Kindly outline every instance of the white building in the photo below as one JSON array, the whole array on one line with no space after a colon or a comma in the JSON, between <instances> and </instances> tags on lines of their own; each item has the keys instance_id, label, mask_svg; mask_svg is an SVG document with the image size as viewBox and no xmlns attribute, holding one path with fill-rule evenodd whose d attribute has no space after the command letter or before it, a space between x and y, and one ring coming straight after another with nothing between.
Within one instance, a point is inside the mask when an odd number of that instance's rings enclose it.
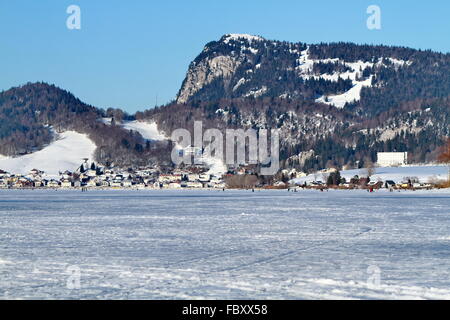
<instances>
[{"instance_id":1,"label":"white building","mask_svg":"<svg viewBox=\"0 0 450 320\"><path fill-rule=\"evenodd\" d=\"M203 184L201 182L195 181L189 181L186 183L186 187L189 188L203 188Z\"/></svg>"},{"instance_id":2,"label":"white building","mask_svg":"<svg viewBox=\"0 0 450 320\"><path fill-rule=\"evenodd\" d=\"M377 164L380 166L396 166L403 165L407 164L407 152L378 152L377 155Z\"/></svg>"},{"instance_id":3,"label":"white building","mask_svg":"<svg viewBox=\"0 0 450 320\"><path fill-rule=\"evenodd\" d=\"M200 179L200 175L198 174L188 174L188 181L193 182L194 182Z\"/></svg>"},{"instance_id":4,"label":"white building","mask_svg":"<svg viewBox=\"0 0 450 320\"><path fill-rule=\"evenodd\" d=\"M72 184L70 180L65 179L65 181L64 179L61 183L61 187L66 188L72 187Z\"/></svg>"},{"instance_id":5,"label":"white building","mask_svg":"<svg viewBox=\"0 0 450 320\"><path fill-rule=\"evenodd\" d=\"M86 185L89 187L96 187L97 185L97 184L95 179L90 179L87 183Z\"/></svg>"},{"instance_id":6,"label":"white building","mask_svg":"<svg viewBox=\"0 0 450 320\"><path fill-rule=\"evenodd\" d=\"M169 184L168 183L168 188L173 189L177 189L181 188L181 184L179 183L173 182Z\"/></svg>"},{"instance_id":7,"label":"white building","mask_svg":"<svg viewBox=\"0 0 450 320\"><path fill-rule=\"evenodd\" d=\"M211 177L209 174L200 174L198 180L201 182L206 182L210 181Z\"/></svg>"}]
</instances>

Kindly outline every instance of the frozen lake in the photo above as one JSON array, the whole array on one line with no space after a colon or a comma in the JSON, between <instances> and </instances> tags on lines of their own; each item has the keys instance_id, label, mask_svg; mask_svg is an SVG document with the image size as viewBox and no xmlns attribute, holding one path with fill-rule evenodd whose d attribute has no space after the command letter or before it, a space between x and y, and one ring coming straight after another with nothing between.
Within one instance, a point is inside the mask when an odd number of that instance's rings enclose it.
<instances>
[{"instance_id":1,"label":"frozen lake","mask_svg":"<svg viewBox=\"0 0 450 320\"><path fill-rule=\"evenodd\" d=\"M267 299L339 299L343 298L382 299L408 298L450 299L450 191L367 192L363 191L301 191L296 193L284 191L124 191L39 191L1 190L0 195L0 299L32 298L109 299Z\"/></svg>"}]
</instances>

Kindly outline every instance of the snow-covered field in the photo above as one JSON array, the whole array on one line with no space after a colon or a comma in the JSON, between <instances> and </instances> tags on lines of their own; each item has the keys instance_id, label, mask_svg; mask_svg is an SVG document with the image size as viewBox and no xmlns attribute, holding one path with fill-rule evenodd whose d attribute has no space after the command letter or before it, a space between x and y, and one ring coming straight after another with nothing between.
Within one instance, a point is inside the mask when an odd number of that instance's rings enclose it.
<instances>
[{"instance_id":1,"label":"snow-covered field","mask_svg":"<svg viewBox=\"0 0 450 320\"><path fill-rule=\"evenodd\" d=\"M382 180L380 181L392 180L397 183L400 183L409 177L417 177L421 183L426 183L446 180L448 176L448 166L442 165L405 165L407 166L391 167L378 167L374 168L374 173L371 177L371 181L375 181ZM326 182L327 173L319 173L313 174L293 180L293 182L298 184L309 183L315 181L319 181ZM367 169L355 169L351 170L345 170L340 172L341 176L345 178L348 181L356 175L363 177L367 176Z\"/></svg>"},{"instance_id":2,"label":"snow-covered field","mask_svg":"<svg viewBox=\"0 0 450 320\"><path fill-rule=\"evenodd\" d=\"M71 131L66 131L58 135L58 136L52 143L37 152L17 157L8 157L0 156L0 169L17 174L28 174L33 169L38 169L43 171L50 176L58 176L59 172L63 172L66 170L75 171L83 162L83 158L93 159L93 154L96 148L95 144L86 135Z\"/></svg>"},{"instance_id":3,"label":"snow-covered field","mask_svg":"<svg viewBox=\"0 0 450 320\"><path fill-rule=\"evenodd\" d=\"M118 299L171 299L200 298L243 299L247 298L308 299L360 298L365 299L402 299L407 298L450 299L450 270L448 266L450 255L450 191L407 191L399 192L331 191L327 192L311 191L289 192L285 191L92 191L84 193L77 191L32 191L9 190L0 192L0 297L7 299L23 298Z\"/></svg>"}]
</instances>

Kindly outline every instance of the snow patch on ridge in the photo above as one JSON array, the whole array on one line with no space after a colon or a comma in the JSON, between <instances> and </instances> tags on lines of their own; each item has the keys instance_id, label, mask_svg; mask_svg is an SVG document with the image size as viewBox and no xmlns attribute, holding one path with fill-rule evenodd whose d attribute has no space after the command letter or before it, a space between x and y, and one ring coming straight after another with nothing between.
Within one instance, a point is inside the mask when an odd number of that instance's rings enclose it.
<instances>
[{"instance_id":1,"label":"snow patch on ridge","mask_svg":"<svg viewBox=\"0 0 450 320\"><path fill-rule=\"evenodd\" d=\"M247 34L227 34L224 39L223 42L227 44L232 40L237 41L235 40L240 40L244 39L250 42L255 41L261 41L265 40L261 37Z\"/></svg>"},{"instance_id":2,"label":"snow patch on ridge","mask_svg":"<svg viewBox=\"0 0 450 320\"><path fill-rule=\"evenodd\" d=\"M354 81L354 86L349 90L342 94L338 95L322 96L314 101L327 104L332 105L338 108L344 108L345 104L348 103L358 101L360 100L360 95L362 87L367 87L371 86L372 80L372 76L370 76L369 79L362 81Z\"/></svg>"},{"instance_id":3,"label":"snow patch on ridge","mask_svg":"<svg viewBox=\"0 0 450 320\"><path fill-rule=\"evenodd\" d=\"M337 95L322 96L315 100L317 102L332 105L338 108L343 108L345 104L355 102L360 100L360 95L362 87L368 87L372 86L372 82L373 74L366 79L360 80L357 78L361 76L362 71L368 67L372 67L384 65L382 57L376 62L359 61L353 62L346 62L337 58L321 59L311 59L309 56L309 46L307 49L300 52L300 55L297 61L299 65L297 69L300 73L300 77L306 80L309 79L321 79L336 82L340 79L344 80L348 79L352 81L353 87L344 93ZM341 72L336 72L332 74L327 74L313 75L313 68L315 63L341 63L352 70L351 71ZM393 58L386 58L396 67L402 67L406 65L410 65L412 61L406 61Z\"/></svg>"},{"instance_id":4,"label":"snow patch on ridge","mask_svg":"<svg viewBox=\"0 0 450 320\"><path fill-rule=\"evenodd\" d=\"M164 133L158 130L156 122L152 121L143 121L136 120L132 121L124 121L121 123L116 124L124 128L124 129L136 131L140 133L144 139L156 141L160 141L169 139ZM112 118L101 118L99 121L103 122L104 124L111 125Z\"/></svg>"},{"instance_id":5,"label":"snow patch on ridge","mask_svg":"<svg viewBox=\"0 0 450 320\"><path fill-rule=\"evenodd\" d=\"M158 141L164 140L168 139L165 134L159 131L155 122L147 122L135 120L136 121L126 121L121 124L122 127L129 130L133 130L139 132L142 136L144 139Z\"/></svg>"}]
</instances>

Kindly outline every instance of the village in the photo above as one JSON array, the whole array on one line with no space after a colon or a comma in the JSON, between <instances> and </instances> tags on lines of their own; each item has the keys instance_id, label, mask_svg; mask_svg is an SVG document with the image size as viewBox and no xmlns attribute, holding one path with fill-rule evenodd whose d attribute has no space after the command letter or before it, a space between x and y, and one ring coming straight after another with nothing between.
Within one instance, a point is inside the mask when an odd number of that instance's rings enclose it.
<instances>
[{"instance_id":1,"label":"village","mask_svg":"<svg viewBox=\"0 0 450 320\"><path fill-rule=\"evenodd\" d=\"M439 187L439 181L426 180L410 174L394 178L375 176L377 167L357 169L343 172L333 168L324 169L310 174L294 169L284 169L274 176L267 178L258 175L256 167L251 165L233 166L227 166L227 172L221 173L213 173L206 167L201 165L173 168L152 167L148 168L127 168L107 167L83 158L84 162L75 170L60 172L58 176L51 176L38 169L33 169L27 174L18 174L10 173L0 169L0 189L33 189L37 188L62 189L80 189L84 191L92 189L134 189L138 190L149 189L285 189L296 192L300 189L317 189L321 191L331 189L365 189L372 191L385 188L391 191L405 189L415 190ZM396 168L405 168L407 153L392 153L386 154L380 153L378 165L388 169L401 170Z\"/></svg>"},{"instance_id":2,"label":"village","mask_svg":"<svg viewBox=\"0 0 450 320\"><path fill-rule=\"evenodd\" d=\"M60 172L59 176L48 176L42 171L38 169L32 169L28 174L24 175L11 173L0 170L0 188L6 189L41 188L76 188L85 189L89 188L108 189L120 189L124 188L141 189L159 189L163 188L167 189L190 188L225 188L222 178L208 173L200 168L196 170L184 170L176 169L168 173L162 173L160 168L151 168L127 169L111 167L104 167L94 162L88 163L86 159L74 172L68 171Z\"/></svg>"}]
</instances>

